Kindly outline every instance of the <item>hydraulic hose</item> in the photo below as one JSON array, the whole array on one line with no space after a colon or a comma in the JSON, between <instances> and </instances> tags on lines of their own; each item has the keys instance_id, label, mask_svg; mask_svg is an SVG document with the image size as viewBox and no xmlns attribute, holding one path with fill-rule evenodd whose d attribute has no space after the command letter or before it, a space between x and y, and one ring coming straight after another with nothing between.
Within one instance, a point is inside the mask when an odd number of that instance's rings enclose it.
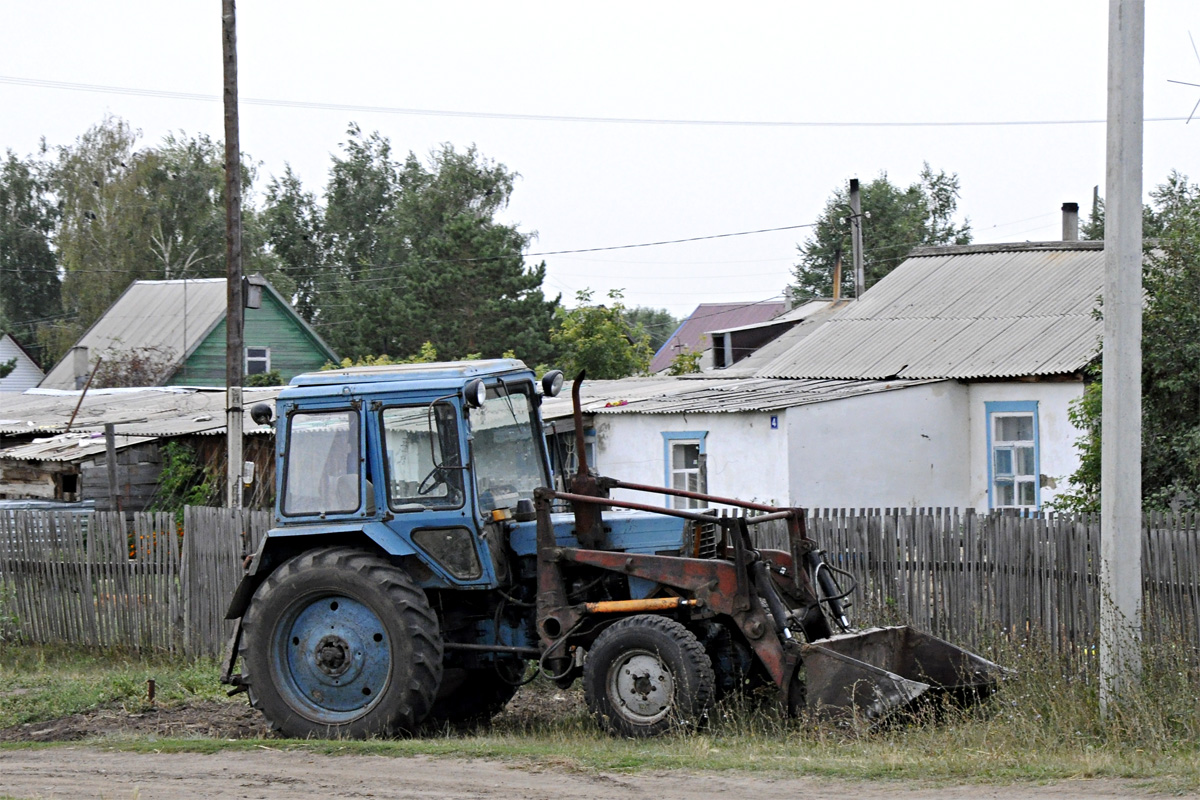
<instances>
[{"instance_id":1,"label":"hydraulic hose","mask_svg":"<svg viewBox=\"0 0 1200 800\"><path fill-rule=\"evenodd\" d=\"M755 562L751 567L755 585L760 596L765 599L775 625L776 633L785 639L792 639L792 634L787 624L788 620L787 611L768 574L765 562L760 560Z\"/></svg>"}]
</instances>

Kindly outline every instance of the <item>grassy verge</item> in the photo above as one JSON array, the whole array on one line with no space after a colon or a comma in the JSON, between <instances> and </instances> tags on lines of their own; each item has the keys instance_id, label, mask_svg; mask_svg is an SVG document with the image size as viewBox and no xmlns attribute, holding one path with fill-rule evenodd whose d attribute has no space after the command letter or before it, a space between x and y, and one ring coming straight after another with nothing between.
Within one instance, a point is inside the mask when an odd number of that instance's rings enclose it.
<instances>
[{"instance_id":1,"label":"grassy verge","mask_svg":"<svg viewBox=\"0 0 1200 800\"><path fill-rule=\"evenodd\" d=\"M177 659L123 652L91 651L62 647L40 647L0 644L0 728L26 723L50 720L102 707L118 707L132 712L148 707L148 681L154 679L157 703L168 705L194 699L224 699L224 692L216 680L217 668L211 661L187 662Z\"/></svg>"},{"instance_id":2,"label":"grassy verge","mask_svg":"<svg viewBox=\"0 0 1200 800\"><path fill-rule=\"evenodd\" d=\"M1044 650L1016 647L998 656L1017 671L985 705L964 711L942 711L904 726L882 731L781 719L770 705L755 707L739 704L719 707L706 731L645 742L614 739L598 731L586 714L577 710L557 714L503 715L491 730L393 741L327 741L179 739L118 736L99 741L102 745L133 750L212 752L226 748L303 750L317 753L482 757L589 771L704 770L823 776L845 779L921 781L927 783L1048 781L1075 778L1120 778L1143 782L1157 791L1186 792L1200 790L1200 678L1192 652L1164 647L1147 654L1144 686L1106 717L1101 717L1095 680L1077 674ZM196 699L222 699L214 665L50 649L0 648L0 726L47 719L106 705L138 710L145 708L146 679L156 678L160 706Z\"/></svg>"}]
</instances>

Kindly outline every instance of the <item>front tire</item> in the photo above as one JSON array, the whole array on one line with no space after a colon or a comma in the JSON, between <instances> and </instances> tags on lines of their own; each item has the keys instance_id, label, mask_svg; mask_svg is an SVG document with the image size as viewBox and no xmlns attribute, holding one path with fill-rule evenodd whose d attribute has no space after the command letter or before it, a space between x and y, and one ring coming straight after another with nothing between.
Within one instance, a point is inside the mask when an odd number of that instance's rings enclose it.
<instances>
[{"instance_id":1,"label":"front tire","mask_svg":"<svg viewBox=\"0 0 1200 800\"><path fill-rule=\"evenodd\" d=\"M413 730L431 708L442 677L442 650L437 619L420 588L401 570L382 558L355 548L317 548L286 561L259 586L243 619L242 651L251 704L262 711L275 729L290 737L359 738Z\"/></svg>"},{"instance_id":2,"label":"front tire","mask_svg":"<svg viewBox=\"0 0 1200 800\"><path fill-rule=\"evenodd\" d=\"M714 678L710 660L695 635L675 620L657 615L639 615L620 620L607 628L598 636L584 663L583 677L586 703L600 724L616 735L639 738L658 736L671 730L690 729L702 722L713 700Z\"/></svg>"}]
</instances>

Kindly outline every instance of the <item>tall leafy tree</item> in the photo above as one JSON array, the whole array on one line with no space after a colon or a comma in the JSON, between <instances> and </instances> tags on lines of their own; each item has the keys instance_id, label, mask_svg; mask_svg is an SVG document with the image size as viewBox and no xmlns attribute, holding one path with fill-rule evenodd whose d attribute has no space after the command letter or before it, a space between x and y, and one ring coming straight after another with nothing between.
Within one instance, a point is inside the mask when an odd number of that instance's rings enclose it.
<instances>
[{"instance_id":1,"label":"tall leafy tree","mask_svg":"<svg viewBox=\"0 0 1200 800\"><path fill-rule=\"evenodd\" d=\"M1200 187L1174 171L1165 182L1154 189L1143 217L1147 249L1143 259L1142 408L1142 451L1143 501L1149 509L1200 508L1200 308L1195 300L1200 296ZM1098 380L1088 385L1082 398L1071 407L1071 421L1085 433L1077 443L1081 466L1071 477L1071 489L1057 504L1071 510L1097 510L1099 506L1101 418L1101 385Z\"/></svg>"},{"instance_id":2,"label":"tall leafy tree","mask_svg":"<svg viewBox=\"0 0 1200 800\"><path fill-rule=\"evenodd\" d=\"M570 310L559 309L557 325L551 336L553 343L558 351L559 365L570 378L583 371L592 379L618 379L645 372L648 368L653 354L646 333L633 334L626 318L621 291L613 290L608 293L609 302L605 304L594 304L592 290L582 290L576 294L577 307Z\"/></svg>"},{"instance_id":3,"label":"tall leafy tree","mask_svg":"<svg viewBox=\"0 0 1200 800\"><path fill-rule=\"evenodd\" d=\"M550 354L549 333L557 300L547 300L542 291L545 265L527 266L523 257L532 236L495 219L510 201L516 175L502 165L483 157L473 146L462 152L444 144L423 161L410 152L402 163L395 160L390 142L379 133L365 134L353 124L331 168L322 206L290 172L269 186L264 217L271 254L294 283L298 307L338 352L353 359L371 355L403 358L416 354L427 341L446 357L498 356L510 350L531 363L544 362Z\"/></svg>"},{"instance_id":4,"label":"tall leafy tree","mask_svg":"<svg viewBox=\"0 0 1200 800\"><path fill-rule=\"evenodd\" d=\"M863 257L866 287L870 287L897 266L913 248L921 246L970 243L970 222L955 223L959 190L958 175L935 171L925 162L918 181L904 188L893 184L884 173L861 187ZM800 260L794 270L793 294L800 299L832 296L834 269L840 253L842 260L842 297L853 296L854 279L851 255L851 232L848 187L837 188L829 199L808 240L799 246Z\"/></svg>"},{"instance_id":5,"label":"tall leafy tree","mask_svg":"<svg viewBox=\"0 0 1200 800\"><path fill-rule=\"evenodd\" d=\"M20 159L9 149L0 170L0 331L6 331L24 343L36 359L42 356L34 342L34 335L39 326L50 321L60 313L60 286L56 256L50 244L58 214L51 197L45 162L32 159Z\"/></svg>"},{"instance_id":6,"label":"tall leafy tree","mask_svg":"<svg viewBox=\"0 0 1200 800\"><path fill-rule=\"evenodd\" d=\"M53 186L62 214L55 239L64 274L63 301L70 318L48 342L56 358L135 280L216 277L225 276L225 219L223 146L206 136L168 135L158 146L138 147L139 133L123 120L110 116L68 145L59 148L53 171ZM251 203L243 207L243 253L246 273L269 267L261 254L263 236ZM254 170L243 165L242 184L247 195L251 194Z\"/></svg>"}]
</instances>

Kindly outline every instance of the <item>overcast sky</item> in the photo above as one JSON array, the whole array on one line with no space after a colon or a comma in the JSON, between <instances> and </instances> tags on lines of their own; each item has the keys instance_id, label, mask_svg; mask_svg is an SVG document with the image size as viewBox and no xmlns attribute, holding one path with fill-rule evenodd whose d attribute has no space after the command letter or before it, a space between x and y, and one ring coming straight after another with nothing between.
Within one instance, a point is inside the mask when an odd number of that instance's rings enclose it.
<instances>
[{"instance_id":1,"label":"overcast sky","mask_svg":"<svg viewBox=\"0 0 1200 800\"><path fill-rule=\"evenodd\" d=\"M961 177L960 211L971 220L977 242L1060 239L1062 201L1090 206L1093 185L1104 185L1107 27L1106 0L971 2L546 2L243 2L237 8L242 149L262 165L260 188L289 162L311 190L320 190L350 120L387 135L398 152L426 153L441 142L470 145L521 174L506 218L537 234L531 254L691 238L812 223L834 188L855 176L867 181L884 171L901 186L916 180L923 161ZM125 118L153 145L171 130L222 138L220 0L0 1L0 147L32 154L43 136L51 146L67 144L109 113ZM628 304L663 307L680 317L702 302L756 301L778 296L787 285L804 229L623 250L547 256L547 291L573 304L575 291L623 289ZM1145 182L1147 192L1174 168L1200 181L1200 119L1184 125L1200 91L1167 80L1200 82L1200 65L1188 33L1200 38L1200 4L1193 0L1148 0L1146 21ZM211 100L166 96L172 93L212 96ZM369 106L392 110L352 110L335 106Z\"/></svg>"}]
</instances>

